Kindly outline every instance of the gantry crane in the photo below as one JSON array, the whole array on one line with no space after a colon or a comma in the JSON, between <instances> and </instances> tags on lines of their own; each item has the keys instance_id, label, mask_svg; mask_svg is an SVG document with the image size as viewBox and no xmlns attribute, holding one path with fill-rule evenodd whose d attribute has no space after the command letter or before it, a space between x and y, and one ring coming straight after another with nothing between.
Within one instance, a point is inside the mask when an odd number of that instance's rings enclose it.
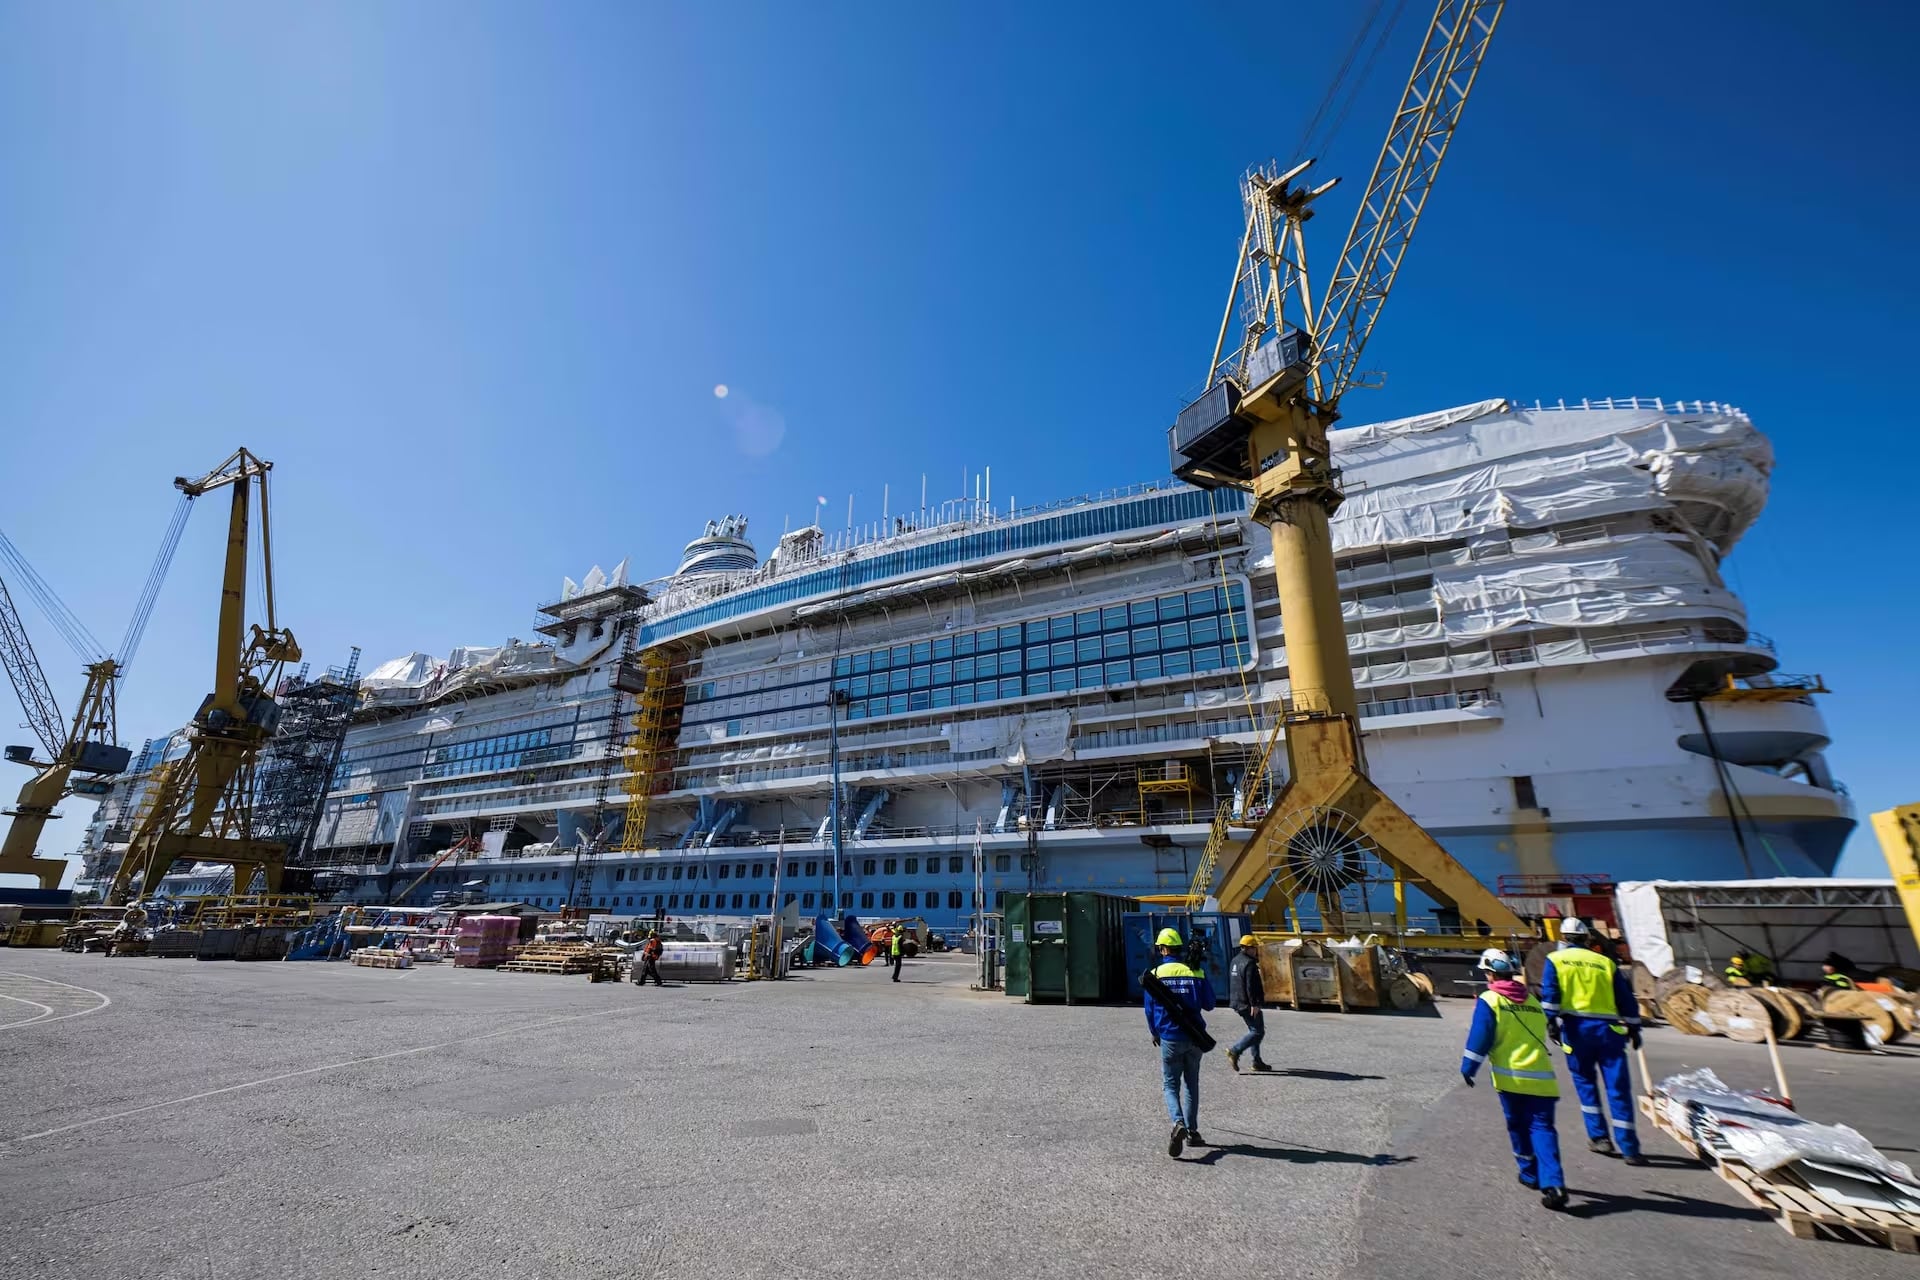
<instances>
[{"instance_id":1,"label":"gantry crane","mask_svg":"<svg viewBox=\"0 0 1920 1280\"><path fill-rule=\"evenodd\" d=\"M191 500L225 487L232 493L216 643L213 687L190 724L187 752L168 773L135 832L109 887L107 902L123 903L137 869L142 893L151 896L174 861L183 858L232 864L234 893L248 894L256 872L263 872L268 893L279 892L285 845L254 837L254 768L280 717L272 694L285 663L299 661L300 650L291 631L280 627L276 618L267 482L271 465L242 448L200 479L175 478L174 485ZM259 527L265 626L245 624L251 494L256 485L259 492Z\"/></svg>"},{"instance_id":2,"label":"gantry crane","mask_svg":"<svg viewBox=\"0 0 1920 1280\"><path fill-rule=\"evenodd\" d=\"M1181 413L1168 433L1174 472L1195 485L1251 490L1254 519L1270 528L1290 681L1290 697L1281 714L1289 772L1285 788L1239 849L1224 848L1216 896L1223 910L1240 911L1259 898L1258 922L1279 925L1301 896L1314 894L1329 928L1338 929L1339 893L1367 855L1392 867L1402 920L1407 883L1460 914L1462 930L1523 931L1523 923L1367 777L1330 533L1330 517L1343 498L1327 435L1407 251L1504 7L1504 0L1440 0L1327 287L1316 309L1303 232L1316 200L1337 185L1304 180L1313 163L1255 169L1241 182L1246 228L1204 393ZM1238 302L1242 322L1239 345L1227 348Z\"/></svg>"}]
</instances>

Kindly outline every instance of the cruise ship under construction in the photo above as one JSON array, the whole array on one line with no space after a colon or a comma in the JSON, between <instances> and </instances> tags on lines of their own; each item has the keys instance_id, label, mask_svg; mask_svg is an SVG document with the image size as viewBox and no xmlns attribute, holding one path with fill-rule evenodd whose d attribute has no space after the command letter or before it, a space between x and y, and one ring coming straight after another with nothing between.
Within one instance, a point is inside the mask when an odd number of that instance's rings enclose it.
<instances>
[{"instance_id":1,"label":"cruise ship under construction","mask_svg":"<svg viewBox=\"0 0 1920 1280\"><path fill-rule=\"evenodd\" d=\"M741 516L711 523L670 574L645 583L595 570L538 610L539 641L400 658L371 670L304 860L343 899L383 903L421 876L412 904L463 896L646 917L747 917L780 904L922 918L945 928L1016 889L1093 889L1133 897L1187 892L1218 806L1249 823L1269 801L1285 752L1262 753L1288 692L1288 663L1265 534L1250 522L1244 493L1160 482L1016 511L980 496L852 531L794 530L762 559ZM1497 400L1332 433L1348 496L1333 522L1338 571L1371 775L1485 883L1519 893L1542 881L1829 874L1854 819L1821 753L1829 740L1808 679L1785 676L1718 567L1765 505L1772 451L1744 413L1720 404L1638 399L1528 407ZM170 754L163 743L115 785L88 833L88 878L109 874L146 785ZM1364 856L1340 864L1350 908L1382 906ZM182 893L217 887L211 864L168 877Z\"/></svg>"}]
</instances>

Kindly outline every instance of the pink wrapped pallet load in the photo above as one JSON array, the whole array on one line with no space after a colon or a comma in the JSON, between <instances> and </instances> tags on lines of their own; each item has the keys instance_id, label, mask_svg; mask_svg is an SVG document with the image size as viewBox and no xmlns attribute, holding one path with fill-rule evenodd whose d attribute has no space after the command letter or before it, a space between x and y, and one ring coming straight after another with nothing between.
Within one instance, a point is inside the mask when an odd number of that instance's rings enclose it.
<instances>
[{"instance_id":1,"label":"pink wrapped pallet load","mask_svg":"<svg viewBox=\"0 0 1920 1280\"><path fill-rule=\"evenodd\" d=\"M518 916L500 915L477 915L465 917L460 921L454 959L455 967L497 967L508 959L509 947L517 940L520 923Z\"/></svg>"}]
</instances>

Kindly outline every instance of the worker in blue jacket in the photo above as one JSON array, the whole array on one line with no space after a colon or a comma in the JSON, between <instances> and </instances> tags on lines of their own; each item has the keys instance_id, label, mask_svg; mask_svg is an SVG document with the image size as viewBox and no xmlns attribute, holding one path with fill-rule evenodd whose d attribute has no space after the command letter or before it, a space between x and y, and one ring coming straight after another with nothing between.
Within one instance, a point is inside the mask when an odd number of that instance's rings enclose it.
<instances>
[{"instance_id":1,"label":"worker in blue jacket","mask_svg":"<svg viewBox=\"0 0 1920 1280\"><path fill-rule=\"evenodd\" d=\"M1477 999L1459 1071L1465 1084L1472 1087L1480 1065L1488 1065L1502 1106L1521 1185L1540 1192L1542 1205L1557 1211L1566 1208L1567 1196L1553 1116L1559 1091L1552 1060L1546 1017L1538 1000L1528 990L1513 959L1495 947L1482 952L1479 968L1487 977L1488 989Z\"/></svg>"},{"instance_id":2,"label":"worker in blue jacket","mask_svg":"<svg viewBox=\"0 0 1920 1280\"><path fill-rule=\"evenodd\" d=\"M1163 928L1155 939L1160 962L1142 975L1145 1015L1155 1044L1160 1052L1164 1096L1171 1127L1167 1153L1177 1159L1186 1144L1208 1146L1198 1129L1200 1068L1203 1054L1214 1045L1205 1028L1203 1013L1216 1007L1216 995L1204 971L1193 967L1177 956L1184 943L1177 929Z\"/></svg>"},{"instance_id":3,"label":"worker in blue jacket","mask_svg":"<svg viewBox=\"0 0 1920 1280\"><path fill-rule=\"evenodd\" d=\"M1540 1000L1554 1038L1565 1047L1591 1150L1604 1155L1620 1155L1628 1165L1646 1165L1637 1135L1631 1074L1626 1049L1641 1046L1641 1020L1629 977L1599 950L1605 941L1575 917L1561 926L1562 949L1549 954L1542 978ZM1602 1108L1603 1087L1617 1149Z\"/></svg>"}]
</instances>

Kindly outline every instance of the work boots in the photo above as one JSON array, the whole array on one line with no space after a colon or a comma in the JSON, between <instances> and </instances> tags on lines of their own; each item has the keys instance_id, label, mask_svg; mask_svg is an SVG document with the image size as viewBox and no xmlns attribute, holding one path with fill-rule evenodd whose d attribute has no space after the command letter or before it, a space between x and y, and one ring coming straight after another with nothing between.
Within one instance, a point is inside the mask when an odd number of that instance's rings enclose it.
<instances>
[{"instance_id":1,"label":"work boots","mask_svg":"<svg viewBox=\"0 0 1920 1280\"><path fill-rule=\"evenodd\" d=\"M1618 1153L1611 1139L1606 1137L1590 1138L1588 1142L1589 1150L1596 1154L1612 1157L1617 1155Z\"/></svg>"}]
</instances>

